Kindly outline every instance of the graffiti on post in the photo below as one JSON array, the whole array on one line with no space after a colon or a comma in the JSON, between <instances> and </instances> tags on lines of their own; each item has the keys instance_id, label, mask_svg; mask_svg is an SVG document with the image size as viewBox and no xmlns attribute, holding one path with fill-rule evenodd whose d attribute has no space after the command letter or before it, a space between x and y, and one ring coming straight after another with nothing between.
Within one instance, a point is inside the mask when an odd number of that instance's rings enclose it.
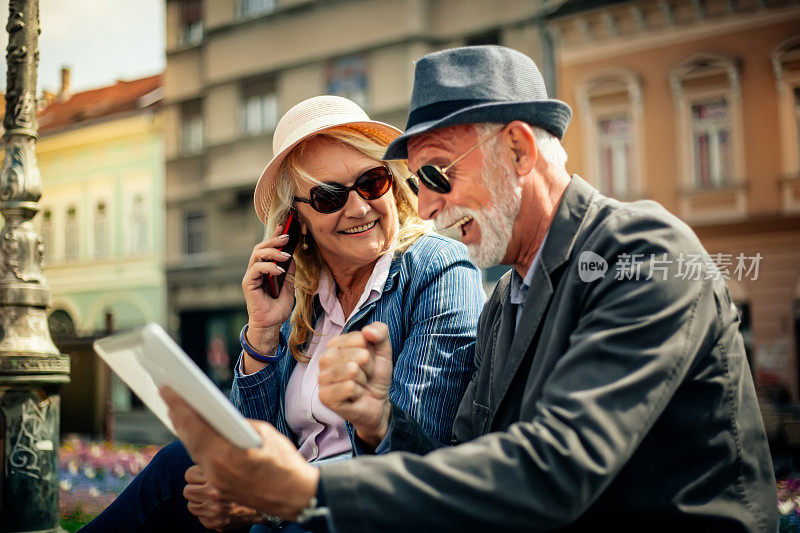
<instances>
[{"instance_id":1,"label":"graffiti on post","mask_svg":"<svg viewBox=\"0 0 800 533\"><path fill-rule=\"evenodd\" d=\"M9 457L8 468L36 479L48 479L56 473L51 470L49 456L53 453L55 445L53 441L56 436L56 415L58 411L58 406L53 404L58 398L51 397L37 405L30 397L22 406L19 432Z\"/></svg>"}]
</instances>

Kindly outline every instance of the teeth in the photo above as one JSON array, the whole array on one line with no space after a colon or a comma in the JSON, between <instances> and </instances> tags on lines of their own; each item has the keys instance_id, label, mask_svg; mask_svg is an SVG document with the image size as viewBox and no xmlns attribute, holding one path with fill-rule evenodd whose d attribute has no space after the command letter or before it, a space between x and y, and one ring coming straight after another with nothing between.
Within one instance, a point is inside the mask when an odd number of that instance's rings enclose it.
<instances>
[{"instance_id":1,"label":"teeth","mask_svg":"<svg viewBox=\"0 0 800 533\"><path fill-rule=\"evenodd\" d=\"M364 225L349 229L345 230L343 230L343 233L350 234L359 233L365 231L369 229L375 225L377 221L372 222Z\"/></svg>"},{"instance_id":2,"label":"teeth","mask_svg":"<svg viewBox=\"0 0 800 533\"><path fill-rule=\"evenodd\" d=\"M466 216L461 219L458 220L449 226L451 228L461 227L463 225L472 220L472 217L468 216Z\"/></svg>"}]
</instances>

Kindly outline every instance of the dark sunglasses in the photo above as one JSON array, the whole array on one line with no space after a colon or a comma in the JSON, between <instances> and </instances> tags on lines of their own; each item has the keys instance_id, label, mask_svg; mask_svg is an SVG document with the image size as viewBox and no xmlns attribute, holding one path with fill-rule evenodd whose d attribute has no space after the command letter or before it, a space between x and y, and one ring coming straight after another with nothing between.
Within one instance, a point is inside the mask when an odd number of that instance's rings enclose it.
<instances>
[{"instance_id":1,"label":"dark sunglasses","mask_svg":"<svg viewBox=\"0 0 800 533\"><path fill-rule=\"evenodd\" d=\"M349 187L336 183L329 183L311 188L309 198L294 196L294 201L307 203L317 212L326 214L335 212L343 208L347 202L350 191L355 190L364 200L375 200L381 197L392 187L392 175L386 166L379 166L370 169L360 174L353 185Z\"/></svg>"},{"instance_id":2,"label":"dark sunglasses","mask_svg":"<svg viewBox=\"0 0 800 533\"><path fill-rule=\"evenodd\" d=\"M503 130L506 126L503 126L458 157L447 166L441 167L431 164L424 165L417 170L416 174L422 184L427 188L440 194L445 194L450 192L452 188L450 181L446 174L448 170L473 151ZM408 179L409 185L416 194L420 185L414 177Z\"/></svg>"}]
</instances>

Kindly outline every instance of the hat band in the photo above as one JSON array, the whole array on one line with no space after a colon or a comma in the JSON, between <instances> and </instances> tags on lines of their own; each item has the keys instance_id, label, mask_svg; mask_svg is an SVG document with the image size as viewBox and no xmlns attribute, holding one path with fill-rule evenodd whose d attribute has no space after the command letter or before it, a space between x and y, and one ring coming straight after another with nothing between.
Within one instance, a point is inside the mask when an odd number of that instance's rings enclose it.
<instances>
[{"instance_id":1,"label":"hat band","mask_svg":"<svg viewBox=\"0 0 800 533\"><path fill-rule=\"evenodd\" d=\"M441 119L460 109L476 105L491 102L483 99L464 99L462 100L452 100L436 102L417 108L410 112L406 130L417 124Z\"/></svg>"}]
</instances>

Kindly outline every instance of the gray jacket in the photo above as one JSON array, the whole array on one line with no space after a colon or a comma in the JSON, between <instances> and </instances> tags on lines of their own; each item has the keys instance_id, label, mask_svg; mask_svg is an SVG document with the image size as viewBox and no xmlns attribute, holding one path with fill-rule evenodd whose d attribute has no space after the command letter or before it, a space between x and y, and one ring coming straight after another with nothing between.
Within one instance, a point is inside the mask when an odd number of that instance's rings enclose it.
<instances>
[{"instance_id":1,"label":"gray jacket","mask_svg":"<svg viewBox=\"0 0 800 533\"><path fill-rule=\"evenodd\" d=\"M532 531L556 530L671 531L775 531L777 527L775 483L767 442L738 324L738 316L725 284L691 229L653 202L621 203L603 196L578 177L572 177L549 231L515 332L515 306L509 302L510 275L503 277L485 306L479 321L476 371L460 405L453 430L453 447L438 448L402 411L394 407L392 429L387 438L391 449L405 451L322 467L321 492L338 531L475 530ZM592 258L591 251L609 263L604 276L587 283L579 274L580 262ZM638 272L623 267L638 264Z\"/></svg>"}]
</instances>

